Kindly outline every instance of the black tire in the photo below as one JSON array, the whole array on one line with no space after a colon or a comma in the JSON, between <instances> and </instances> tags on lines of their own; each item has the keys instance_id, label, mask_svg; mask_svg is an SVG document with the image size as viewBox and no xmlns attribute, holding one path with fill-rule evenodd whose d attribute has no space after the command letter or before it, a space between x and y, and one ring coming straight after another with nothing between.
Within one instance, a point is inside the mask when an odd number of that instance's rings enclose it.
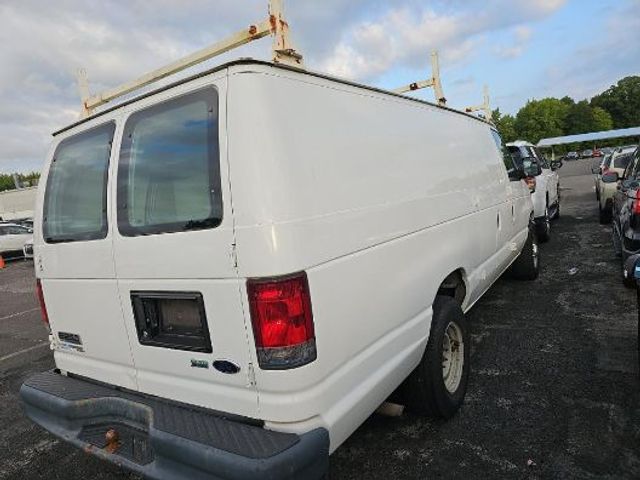
<instances>
[{"instance_id":1,"label":"black tire","mask_svg":"<svg viewBox=\"0 0 640 480\"><path fill-rule=\"evenodd\" d=\"M551 220L549 214L548 204L545 208L545 214L541 221L537 221L536 226L537 240L541 243L545 243L550 240L551 232Z\"/></svg>"},{"instance_id":2,"label":"black tire","mask_svg":"<svg viewBox=\"0 0 640 480\"><path fill-rule=\"evenodd\" d=\"M539 261L540 255L536 235L530 227L529 229L529 233L526 241L520 254L511 267L511 275L518 280L535 280L539 274Z\"/></svg>"},{"instance_id":3,"label":"black tire","mask_svg":"<svg viewBox=\"0 0 640 480\"><path fill-rule=\"evenodd\" d=\"M621 273L623 284L626 288L636 288L636 282L632 272L626 271L625 262L626 259L624 255L621 255L622 259L622 264Z\"/></svg>"},{"instance_id":4,"label":"black tire","mask_svg":"<svg viewBox=\"0 0 640 480\"><path fill-rule=\"evenodd\" d=\"M611 223L612 219L612 214L610 209L605 205L605 206L604 210L601 206L599 201L599 223L605 225L603 224L607 224Z\"/></svg>"},{"instance_id":5,"label":"black tire","mask_svg":"<svg viewBox=\"0 0 640 480\"><path fill-rule=\"evenodd\" d=\"M454 298L440 295L435 298L433 305L433 315L429 339L423 356L419 364L404 382L400 389L402 397L408 409L416 413L433 417L449 419L459 410L463 403L467 388L469 372L470 334L464 315L459 305ZM457 387L452 393L446 388L444 376L444 345L446 334L450 324L454 324L462 335L463 359L462 370Z\"/></svg>"},{"instance_id":6,"label":"black tire","mask_svg":"<svg viewBox=\"0 0 640 480\"><path fill-rule=\"evenodd\" d=\"M617 233L615 222L612 222L612 238L614 253L616 257L622 257L622 248L621 241Z\"/></svg>"}]
</instances>

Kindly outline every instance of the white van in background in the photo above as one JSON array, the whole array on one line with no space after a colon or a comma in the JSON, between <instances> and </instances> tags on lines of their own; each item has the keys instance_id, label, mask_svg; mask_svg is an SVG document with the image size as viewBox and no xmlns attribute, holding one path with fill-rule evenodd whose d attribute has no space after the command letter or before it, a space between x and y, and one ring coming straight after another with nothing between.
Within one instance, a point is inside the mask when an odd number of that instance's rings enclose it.
<instances>
[{"instance_id":1,"label":"white van in background","mask_svg":"<svg viewBox=\"0 0 640 480\"><path fill-rule=\"evenodd\" d=\"M549 241L551 234L551 221L560 217L560 192L558 168L562 166L562 162L549 162L536 146L526 141L518 140L507 144L508 149L517 164L529 160L533 160L540 166L540 170L534 177L535 181L532 185L533 192L532 196L537 236L541 242Z\"/></svg>"},{"instance_id":2,"label":"white van in background","mask_svg":"<svg viewBox=\"0 0 640 480\"><path fill-rule=\"evenodd\" d=\"M20 389L27 414L46 429L89 452L151 478L320 478L327 469L328 457L394 390L413 411L448 419L461 407L468 384L470 340L464 314L510 266L515 277L534 280L539 272L531 193L492 125L470 115L411 98L322 75L253 60L232 62L98 113L55 134L38 195L34 242L37 285L57 369L30 377Z\"/></svg>"}]
</instances>

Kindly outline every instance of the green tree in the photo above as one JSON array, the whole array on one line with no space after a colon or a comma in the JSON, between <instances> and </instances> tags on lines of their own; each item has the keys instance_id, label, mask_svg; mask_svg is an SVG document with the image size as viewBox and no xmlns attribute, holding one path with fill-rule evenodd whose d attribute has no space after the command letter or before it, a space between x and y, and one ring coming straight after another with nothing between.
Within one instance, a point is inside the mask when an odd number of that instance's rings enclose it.
<instances>
[{"instance_id":1,"label":"green tree","mask_svg":"<svg viewBox=\"0 0 640 480\"><path fill-rule=\"evenodd\" d=\"M18 180L22 186L34 186L38 184L40 176L40 172L31 172L24 174L17 174ZM15 189L15 183L13 178L13 174L0 174L0 191L12 190Z\"/></svg>"},{"instance_id":2,"label":"green tree","mask_svg":"<svg viewBox=\"0 0 640 480\"><path fill-rule=\"evenodd\" d=\"M620 80L605 91L591 99L591 105L594 107L599 107L610 113L615 128L624 128L640 126L640 76L629 76Z\"/></svg>"},{"instance_id":3,"label":"green tree","mask_svg":"<svg viewBox=\"0 0 640 480\"><path fill-rule=\"evenodd\" d=\"M565 133L565 122L571 106L564 101L554 98L546 98L539 100L530 100L524 107L520 109L515 118L515 130L518 137L525 140L536 143L543 138L561 136Z\"/></svg>"},{"instance_id":4,"label":"green tree","mask_svg":"<svg viewBox=\"0 0 640 480\"><path fill-rule=\"evenodd\" d=\"M587 100L582 100L570 106L565 122L564 131L568 135L584 133L593 131L594 117L592 108Z\"/></svg>"},{"instance_id":5,"label":"green tree","mask_svg":"<svg viewBox=\"0 0 640 480\"><path fill-rule=\"evenodd\" d=\"M610 130L614 128L614 123L611 115L605 110L599 107L593 107L592 111L593 115L593 131L597 131Z\"/></svg>"},{"instance_id":6,"label":"green tree","mask_svg":"<svg viewBox=\"0 0 640 480\"><path fill-rule=\"evenodd\" d=\"M517 139L515 128L515 119L512 115L508 114L502 115L498 107L498 109L492 111L492 118L500 135L502 139L505 143L513 141Z\"/></svg>"}]
</instances>

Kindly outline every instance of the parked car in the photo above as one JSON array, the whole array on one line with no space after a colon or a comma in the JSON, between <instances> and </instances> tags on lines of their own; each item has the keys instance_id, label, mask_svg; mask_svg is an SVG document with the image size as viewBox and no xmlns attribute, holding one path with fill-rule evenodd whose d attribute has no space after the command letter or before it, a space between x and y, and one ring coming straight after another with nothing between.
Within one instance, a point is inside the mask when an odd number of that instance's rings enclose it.
<instances>
[{"instance_id":1,"label":"parked car","mask_svg":"<svg viewBox=\"0 0 640 480\"><path fill-rule=\"evenodd\" d=\"M49 326L56 369L27 378L20 392L30 418L66 441L141 474L162 478L320 478L327 469L328 457L397 388L404 404L417 413L449 419L462 406L467 386L471 345L465 314L506 269L520 279L535 279L540 265L530 191L492 124L471 115L327 76L252 60L239 60L183 80L87 118L56 133L39 187L35 223L36 275L44 322ZM124 445L108 454L101 449L116 438Z\"/></svg>"},{"instance_id":2,"label":"parked car","mask_svg":"<svg viewBox=\"0 0 640 480\"><path fill-rule=\"evenodd\" d=\"M574 151L569 151L571 152L568 152L564 158L564 159L568 161L573 160L578 160L580 157L578 153Z\"/></svg>"},{"instance_id":3,"label":"parked car","mask_svg":"<svg viewBox=\"0 0 640 480\"><path fill-rule=\"evenodd\" d=\"M592 164L591 170L593 175L594 183L594 189L596 196L596 200L599 200L599 190L598 185L604 168L609 166L611 158L611 153L607 153L601 158L596 159Z\"/></svg>"},{"instance_id":4,"label":"parked car","mask_svg":"<svg viewBox=\"0 0 640 480\"><path fill-rule=\"evenodd\" d=\"M594 149L592 153L592 157L601 157L603 156L603 152L599 149Z\"/></svg>"},{"instance_id":5,"label":"parked car","mask_svg":"<svg viewBox=\"0 0 640 480\"><path fill-rule=\"evenodd\" d=\"M33 234L31 229L12 223L2 223L0 226L0 255L4 258L15 258L23 256L24 252L23 250L25 243L32 241Z\"/></svg>"},{"instance_id":6,"label":"parked car","mask_svg":"<svg viewBox=\"0 0 640 480\"><path fill-rule=\"evenodd\" d=\"M31 240L27 240L23 246L23 255L25 259L33 259L34 254L33 245L33 239L29 239Z\"/></svg>"},{"instance_id":7,"label":"parked car","mask_svg":"<svg viewBox=\"0 0 640 480\"><path fill-rule=\"evenodd\" d=\"M20 225L29 228L33 229L33 219L31 218L17 218L19 219L14 219L13 218L12 223Z\"/></svg>"},{"instance_id":8,"label":"parked car","mask_svg":"<svg viewBox=\"0 0 640 480\"><path fill-rule=\"evenodd\" d=\"M522 162L526 159L531 159L540 166L539 172L535 177L535 183L532 197L534 208L534 214L537 234L540 241L545 242L550 239L551 231L551 220L560 217L560 198L559 177L557 169L561 167L561 162L550 163L536 146L526 141L519 140L507 144L507 147L517 163Z\"/></svg>"},{"instance_id":9,"label":"parked car","mask_svg":"<svg viewBox=\"0 0 640 480\"><path fill-rule=\"evenodd\" d=\"M599 220L601 224L606 224L611 222L613 198L616 191L616 183L606 183L602 181L602 175L613 170L621 177L632 158L633 151L636 149L632 148L620 149L613 153L606 156L597 171L594 171L596 180L596 193L599 209Z\"/></svg>"},{"instance_id":10,"label":"parked car","mask_svg":"<svg viewBox=\"0 0 640 480\"><path fill-rule=\"evenodd\" d=\"M580 158L591 158L593 155L593 151L590 149L585 149L587 150L583 150L580 154Z\"/></svg>"},{"instance_id":11,"label":"parked car","mask_svg":"<svg viewBox=\"0 0 640 480\"><path fill-rule=\"evenodd\" d=\"M634 286L633 273L624 268L625 262L629 256L640 252L640 156L639 149L636 149L623 174L619 175L617 171L611 170L602 174L602 182L609 184L618 184L613 197L612 220L613 244L615 253L622 258L622 278L625 285L630 287Z\"/></svg>"}]
</instances>

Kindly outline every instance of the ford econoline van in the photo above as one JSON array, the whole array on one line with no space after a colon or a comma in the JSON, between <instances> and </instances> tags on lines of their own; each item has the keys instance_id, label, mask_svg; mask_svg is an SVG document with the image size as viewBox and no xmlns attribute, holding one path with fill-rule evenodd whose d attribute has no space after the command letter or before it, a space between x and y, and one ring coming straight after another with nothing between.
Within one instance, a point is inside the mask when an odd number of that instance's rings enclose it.
<instances>
[{"instance_id":1,"label":"ford econoline van","mask_svg":"<svg viewBox=\"0 0 640 480\"><path fill-rule=\"evenodd\" d=\"M531 193L492 125L471 115L400 95L322 75L251 59L232 62L106 109L55 133L38 194L34 241L37 288L57 368L28 378L20 390L27 414L46 429L80 448L151 478L319 478L326 473L329 455L394 392L414 411L442 418L452 417L463 403L469 372L470 337L464 315L507 268L518 278L534 279L538 271L538 248L532 229Z\"/></svg>"}]
</instances>

